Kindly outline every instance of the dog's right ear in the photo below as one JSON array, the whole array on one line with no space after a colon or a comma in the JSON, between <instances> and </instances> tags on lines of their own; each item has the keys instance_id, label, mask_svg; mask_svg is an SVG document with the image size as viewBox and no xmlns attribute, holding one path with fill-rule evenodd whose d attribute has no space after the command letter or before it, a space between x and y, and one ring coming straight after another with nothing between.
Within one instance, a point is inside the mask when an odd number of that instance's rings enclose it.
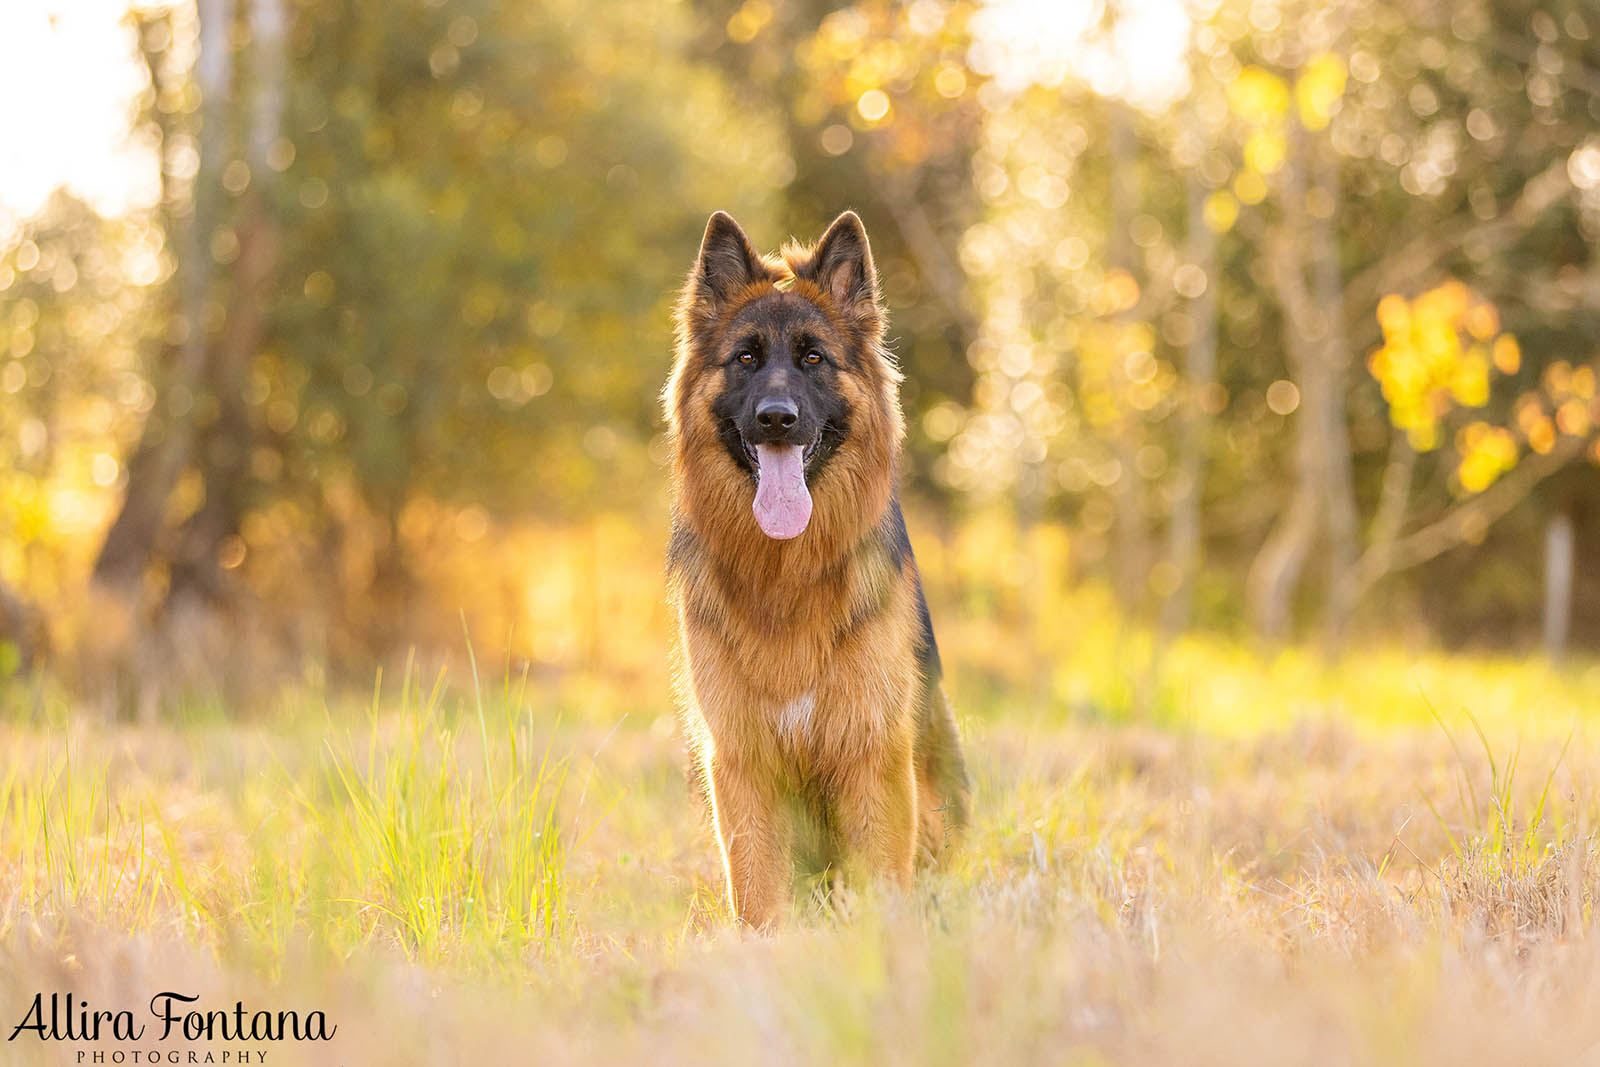
<instances>
[{"instance_id":1,"label":"dog's right ear","mask_svg":"<svg viewBox=\"0 0 1600 1067\"><path fill-rule=\"evenodd\" d=\"M729 300L739 291L753 282L771 279L771 274L737 222L725 212L718 211L709 218L690 285L694 300L704 306L717 306Z\"/></svg>"}]
</instances>

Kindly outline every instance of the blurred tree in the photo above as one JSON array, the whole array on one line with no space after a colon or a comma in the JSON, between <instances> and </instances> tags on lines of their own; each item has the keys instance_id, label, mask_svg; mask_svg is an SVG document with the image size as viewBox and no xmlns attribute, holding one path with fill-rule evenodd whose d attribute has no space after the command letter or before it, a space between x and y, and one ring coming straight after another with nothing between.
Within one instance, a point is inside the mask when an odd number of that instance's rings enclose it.
<instances>
[{"instance_id":1,"label":"blurred tree","mask_svg":"<svg viewBox=\"0 0 1600 1067\"><path fill-rule=\"evenodd\" d=\"M1341 257L1337 239L1338 167L1324 141L1314 135L1327 128L1342 94L1344 61L1323 49L1333 44L1331 20L1312 19L1295 47L1310 50L1287 57L1298 69L1289 81L1257 68L1247 68L1233 84L1235 100L1254 127L1245 142L1245 177L1278 175L1278 224L1261 236L1265 265L1282 312L1288 362L1297 390L1294 488L1289 502L1252 565L1247 584L1258 631L1268 640L1280 640L1289 624L1290 599L1319 534L1325 538L1329 573L1327 614L1330 638L1336 642L1352 607L1343 579L1356 553L1357 522L1346 415L1349 356L1344 325L1337 311L1341 286Z\"/></svg>"},{"instance_id":2,"label":"blurred tree","mask_svg":"<svg viewBox=\"0 0 1600 1067\"><path fill-rule=\"evenodd\" d=\"M215 315L214 273L209 241L221 226L222 171L227 151L228 100L231 89L232 47L227 36L234 14L233 0L199 0L196 11L199 28L192 86L200 104L191 129L180 129L176 113L191 107L184 81L188 76L174 56L176 40L170 13L136 14L141 53L151 81L144 120L156 135L163 179L161 222L175 237L174 308L165 349L153 367L158 402L147 419L139 445L127 462L127 486L121 507L104 540L95 567L95 581L125 597L140 597L146 572L166 522L169 499L190 459L197 424L215 416L202 391Z\"/></svg>"},{"instance_id":3,"label":"blurred tree","mask_svg":"<svg viewBox=\"0 0 1600 1067\"><path fill-rule=\"evenodd\" d=\"M1162 629L1169 635L1186 629L1191 621L1195 581L1203 563L1203 538L1202 509L1212 417L1217 411L1220 387L1216 379L1218 260L1218 235L1206 213L1210 195L1203 171L1196 165L1201 149L1189 149L1191 164L1185 171L1188 208L1184 261L1174 274L1174 285L1189 302L1188 315L1178 319L1180 343L1187 336L1180 405L1180 445L1174 484L1168 548L1171 589L1162 609ZM1204 112L1197 107L1189 121L1204 125Z\"/></svg>"},{"instance_id":4,"label":"blurred tree","mask_svg":"<svg viewBox=\"0 0 1600 1067\"><path fill-rule=\"evenodd\" d=\"M1332 647L1354 622L1401 605L1455 639L1538 628L1541 561L1518 549L1572 518L1572 579L1549 580L1548 618L1571 590L1575 636L1600 632L1584 547L1594 543L1595 340L1600 333L1600 23L1580 0L1143 1L1056 5L1028 0L863 0L845 5L732 0L507 3L502 0L195 0L131 14L148 80L134 134L158 150L162 189L153 209L106 221L60 197L39 217L0 231L0 601L0 640L15 645L91 568L136 635L186 614L272 629L287 647L350 663L418 633L410 609L442 546L477 545L497 521L660 507L662 447L656 393L670 353L668 309L707 212L727 207L757 233L813 233L844 205L866 214L907 370L910 483L980 507L995 501L1021 527L1067 522L1078 571L1109 575L1126 612L1160 619L1165 631L1246 620L1272 639L1316 618ZM507 618L518 618L516 577L496 574ZM1024 546L1015 589L1036 578Z\"/></svg>"},{"instance_id":5,"label":"blurred tree","mask_svg":"<svg viewBox=\"0 0 1600 1067\"><path fill-rule=\"evenodd\" d=\"M1197 556L1196 498L1188 495L1198 423L1168 398L1153 403L1136 390L1140 378L1169 383L1169 361L1185 350L1200 372L1195 394L1226 416L1229 450L1211 454L1226 509L1209 510L1211 537L1235 515L1273 518L1246 580L1254 622L1270 640L1287 634L1308 562L1318 561L1324 633L1336 648L1357 605L1379 578L1478 538L1536 483L1582 452L1589 424L1568 408L1575 441L1556 442L1494 492L1485 494L1499 436L1471 428L1457 441L1463 477L1415 492L1416 443L1401 436L1389 449L1385 405L1349 368L1373 341L1374 310L1386 292L1444 281L1457 264L1475 274L1497 252L1546 264L1588 260L1552 222L1574 204L1564 181L1582 123L1563 129L1556 83L1543 75L1585 65L1548 51L1532 56L1541 71L1508 68L1500 10L1418 3L1281 6L1268 18L1249 5L1224 3L1196 13L1195 56L1183 105L1161 104L1141 114L1138 150L1145 174L1168 152L1213 192L1185 194L1190 216L1243 236L1206 250L1204 232L1175 214L1172 184L1159 179L1125 203L1140 183L1114 121L1091 137L1100 151L1052 160L1034 145L1072 144L1071 125L1087 113L1081 95L1016 97L989 122L1010 144L992 180L979 153L976 180L996 187L986 223L968 232L974 291L994 294L981 319L1040 337L1045 323L1087 300L1070 292L1095 276L1076 255L1066 289L1031 270L1038 248L1086 249L1088 263L1105 263L1109 293L1126 277L1133 321L1162 324L1157 332L1110 334L1080 314L1044 351L1011 359L1020 368L1072 367L1082 419L1070 418L1049 450L1063 455L1102 441L1104 459L1061 469L1067 497L1080 496L1089 532L1108 527L1122 601L1134 604L1136 575L1166 589L1186 584ZM991 385L983 346L974 408L949 453L955 479L971 488L1019 484L1004 466L1029 440L1013 416L1013 389ZM1215 256L1219 389L1211 390L1207 307L1174 312L1173 290L1206 293L1201 256ZM1007 220L1042 174L1064 182L1066 210L1033 210L1026 225ZM1546 45L1586 50L1589 31L1575 10L1560 22L1537 19ZM1212 90L1226 94L1228 119L1209 128L1203 148L1184 144L1206 120L1198 111L1172 123L1164 115L1201 107ZM1169 558L1156 566L1137 563L1146 523L1168 525ZM1492 271L1494 303L1527 301L1529 277ZM1534 155L1508 168L1496 140L1500 129L1521 130ZM1287 455L1290 491L1244 472ZM1118 381L1126 381L1145 416L1135 423L1117 414ZM1512 203L1502 211L1481 183L1489 173L1511 181ZM1158 460L1171 440L1163 425L1176 410L1177 470ZM1153 482L1167 513L1134 504L1141 483ZM1112 38L1128 11L1107 6L1099 32ZM1271 366L1275 337L1287 358L1284 372L1255 385ZM1277 446L1279 417L1294 433L1290 450ZM1381 210L1345 211L1357 197L1383 204ZM1189 232L1182 257L1164 233ZM1576 328L1546 314L1539 331ZM999 310L1023 293L1022 318ZM1497 68L1497 81L1486 87L1472 72ZM1128 259L1129 237L1145 251L1140 263ZM1501 399L1489 426L1512 415ZM1096 190L1097 166L1115 175ZM1108 486L1112 505L1103 511L1096 498ZM1451 93L1468 98L1446 110Z\"/></svg>"},{"instance_id":6,"label":"blurred tree","mask_svg":"<svg viewBox=\"0 0 1600 1067\"><path fill-rule=\"evenodd\" d=\"M59 191L23 226L9 232L0 226L0 425L0 646L0 677L52 644L50 626L62 620L46 616L42 606L67 603L88 575L83 546L97 519L94 496L117 480L119 446L154 400L138 373L137 352L153 327L143 302L143 288L160 277L161 233L141 218L102 220L85 204Z\"/></svg>"},{"instance_id":7,"label":"blurred tree","mask_svg":"<svg viewBox=\"0 0 1600 1067\"><path fill-rule=\"evenodd\" d=\"M978 211L970 164L983 113L978 97L983 81L966 63L969 18L978 5L967 0L945 3L869 0L841 6L830 3L771 4L764 0L699 0L704 17L699 46L722 65L732 79L782 118L794 168L784 195L782 221L791 234L816 236L844 207L855 208L867 222L886 298L893 309L893 346L910 373L901 393L908 415L911 480L929 489L925 474L948 435L929 434L921 416L938 408L933 429L973 387L967 352L980 327L959 260L959 237Z\"/></svg>"},{"instance_id":8,"label":"blurred tree","mask_svg":"<svg viewBox=\"0 0 1600 1067\"><path fill-rule=\"evenodd\" d=\"M282 133L287 84L285 0L251 0L245 25L248 32L248 91L242 94L243 151L221 176L225 189L239 198L231 228L219 229L212 243L212 257L231 265L230 286L221 327L212 340L204 394L217 400L216 416L203 433L196 459L206 498L177 533L171 594L215 601L226 599L223 571L242 562L245 548L239 535L245 506L249 463L257 426L249 408L247 387L251 364L261 346L264 313L275 293L279 235L273 203L278 197L274 162L284 163L288 149Z\"/></svg>"},{"instance_id":9,"label":"blurred tree","mask_svg":"<svg viewBox=\"0 0 1600 1067\"><path fill-rule=\"evenodd\" d=\"M191 73L171 60L172 35L145 30L154 126L168 167L167 224L178 233L171 352L154 361L159 404L129 465L127 491L96 568L103 585L139 591L151 577L167 610L187 591L217 603L232 599L228 570L308 611L332 609L336 633L355 643L399 629L411 567L401 520L410 501L429 498L459 509L487 499L504 515L607 494L623 510L656 476L646 450L670 347L667 308L709 206L730 206L759 227L793 165L761 111L740 110L716 73L687 60L682 14L650 3L517 7L480 2L285 6L281 0L204 0ZM326 564L339 596L306 598L306 574ZM188 182L175 177L191 154L200 158Z\"/></svg>"},{"instance_id":10,"label":"blurred tree","mask_svg":"<svg viewBox=\"0 0 1600 1067\"><path fill-rule=\"evenodd\" d=\"M1577 6L1560 13L1562 22L1529 4L1443 6L1418 3L1392 11L1357 9L1352 92L1334 121L1332 142L1359 168L1354 179L1395 206L1366 215L1345 233L1366 254L1344 286L1345 322L1359 342L1381 327L1384 344L1370 362L1395 425L1366 546L1343 580L1347 599L1362 596L1385 574L1433 560L1456 546L1482 542L1490 524L1509 516L1534 486L1583 454L1593 420L1577 416L1587 402L1558 389L1536 402L1527 385L1546 368L1567 384L1565 352L1596 358L1586 323L1595 312L1569 303L1558 310L1541 297L1544 271L1594 270L1592 251L1571 241L1577 199L1568 173L1599 108L1581 73L1600 58ZM1459 411L1432 484L1420 500L1414 485L1418 453L1432 452L1445 420ZM1506 49L1519 18L1536 25L1536 49ZM1409 305L1395 293L1435 285ZM1576 400L1564 422L1544 415ZM1519 460L1513 434L1526 440L1531 455ZM1504 269L1518 261L1539 265L1527 274ZM1449 278L1470 276L1476 297ZM1497 337L1501 315L1516 332ZM1550 76L1562 70L1577 73L1564 84ZM1504 385L1489 388L1497 371ZM1547 306L1530 315L1535 300Z\"/></svg>"},{"instance_id":11,"label":"blurred tree","mask_svg":"<svg viewBox=\"0 0 1600 1067\"><path fill-rule=\"evenodd\" d=\"M1142 611L1155 596L1170 596L1180 581L1171 562L1156 563L1150 542L1177 435L1170 419L1182 401L1175 356L1195 340L1194 323L1182 303L1204 291L1184 248L1206 256L1205 239L1187 233L1191 206L1186 180L1169 153L1159 104L1137 109L1114 93L1104 98L1058 69L995 85L973 175L986 208L984 220L965 231L961 254L982 312L979 339L970 352L977 380L971 409L957 431L939 473L953 485L977 494L1014 494L1024 516L1057 507L1076 514L1084 528L1084 561L1109 560L1119 600L1128 611ZM1108 16L1084 43L1113 64L1125 60L1119 21ZM1007 68L1002 54L984 59L988 67Z\"/></svg>"}]
</instances>

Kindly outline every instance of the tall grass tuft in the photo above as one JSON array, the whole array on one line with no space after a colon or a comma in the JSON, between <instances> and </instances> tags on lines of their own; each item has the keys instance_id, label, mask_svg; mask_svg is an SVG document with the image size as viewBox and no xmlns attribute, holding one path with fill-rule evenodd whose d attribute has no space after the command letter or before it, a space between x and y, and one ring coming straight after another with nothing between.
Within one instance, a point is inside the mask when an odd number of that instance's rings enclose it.
<instances>
[{"instance_id":1,"label":"tall grass tuft","mask_svg":"<svg viewBox=\"0 0 1600 1067\"><path fill-rule=\"evenodd\" d=\"M1469 824L1458 832L1452 829L1430 800L1429 805L1448 839L1449 851L1437 868L1441 904L1447 914L1465 922L1478 935L1507 939L1517 945L1555 938L1583 928L1591 921L1600 886L1600 846L1593 832L1551 817L1549 801L1557 772L1566 758L1576 730L1569 733L1530 807L1514 791L1521 754L1519 745L1500 760L1476 716L1464 710L1484 756L1489 771L1486 795L1481 798L1463 748L1431 703L1428 709L1449 742L1458 764L1458 797Z\"/></svg>"},{"instance_id":2,"label":"tall grass tuft","mask_svg":"<svg viewBox=\"0 0 1600 1067\"><path fill-rule=\"evenodd\" d=\"M0 894L0 936L5 934L18 917L26 916L37 929L50 930L74 916L86 916L98 921L147 922L162 897L166 881L153 849L153 831L143 804L117 798L108 768L77 765L69 745L64 747L37 779L18 778L14 766L0 782L0 836L15 859L7 893Z\"/></svg>"},{"instance_id":3,"label":"tall grass tuft","mask_svg":"<svg viewBox=\"0 0 1600 1067\"><path fill-rule=\"evenodd\" d=\"M558 817L558 802L566 779L566 761L552 759L549 744L534 754L532 711L514 698L509 678L497 706L489 707L476 683L470 717L445 704L443 674L425 695L409 666L402 683L399 719L389 722L379 716L380 677L373 703L366 757L360 761L329 745L326 770L333 806L308 813L320 826L334 868L333 881L347 892L331 902L351 908L366 937L390 938L414 958L433 962L465 951L497 959L530 951L561 931L568 919L563 880L568 836Z\"/></svg>"}]
</instances>

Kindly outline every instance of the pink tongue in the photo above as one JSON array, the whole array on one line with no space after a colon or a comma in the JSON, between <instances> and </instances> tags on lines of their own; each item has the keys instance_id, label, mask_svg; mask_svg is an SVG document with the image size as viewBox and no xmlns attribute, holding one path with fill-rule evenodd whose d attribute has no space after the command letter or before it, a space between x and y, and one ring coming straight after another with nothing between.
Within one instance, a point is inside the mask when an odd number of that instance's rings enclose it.
<instances>
[{"instance_id":1,"label":"pink tongue","mask_svg":"<svg viewBox=\"0 0 1600 1067\"><path fill-rule=\"evenodd\" d=\"M812 512L812 501L805 482L802 447L761 444L755 446L758 463L758 483L754 500L753 511L759 526L765 534L774 539L792 539L805 530Z\"/></svg>"}]
</instances>

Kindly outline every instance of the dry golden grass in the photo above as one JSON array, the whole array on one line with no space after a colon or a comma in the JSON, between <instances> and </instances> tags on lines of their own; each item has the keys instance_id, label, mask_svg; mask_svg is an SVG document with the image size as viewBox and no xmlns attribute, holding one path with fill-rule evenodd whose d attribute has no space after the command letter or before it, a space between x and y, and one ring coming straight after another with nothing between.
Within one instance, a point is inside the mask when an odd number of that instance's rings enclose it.
<instances>
[{"instance_id":1,"label":"dry golden grass","mask_svg":"<svg viewBox=\"0 0 1600 1067\"><path fill-rule=\"evenodd\" d=\"M1330 666L1295 650L1264 659L1223 640L1189 639L1164 647L1116 623L1093 593L1023 596L1015 584L981 581L980 552L958 536L922 552L977 786L975 825L955 860L904 898L865 886L825 904L800 892L783 931L766 938L732 929L719 899L719 872L667 705L658 569L613 529L620 570L583 602L560 573L523 591L569 629L531 638L559 652L526 677L457 667L437 694L431 673L385 682L369 706L299 687L243 719L204 701L166 708L161 725L115 725L87 716L47 685L13 684L0 699L0 1017L8 1035L38 991L144 1012L151 994L170 987L201 996L206 1007L324 1010L340 1029L332 1044L258 1046L278 1064L594 1063L1600 1063L1600 940L1593 921L1600 884L1600 751L1594 742L1600 667L1371 650ZM5 1062L72 1064L81 1045L41 1045L27 1033L4 1045ZM1050 590L1065 584L1048 539L1029 563ZM165 1052L227 1048L146 1041L137 1047ZM1008 549L988 571L1015 572ZM633 620L608 640L607 618Z\"/></svg>"},{"instance_id":2,"label":"dry golden grass","mask_svg":"<svg viewBox=\"0 0 1600 1067\"><path fill-rule=\"evenodd\" d=\"M759 938L730 929L717 899L717 868L662 707L626 715L602 679L574 677L548 688L501 687L478 702L467 685L437 698L380 696L377 713L286 710L243 725L208 719L154 728L12 719L0 732L0 999L14 1027L35 991L73 990L96 1005L143 1008L152 992L175 986L217 1004L326 1010L341 1029L331 1046L278 1046L275 1063L603 1062L1570 1063L1600 1059L1600 941L1592 930L1600 870L1593 832L1599 764L1584 715L1563 701L1584 673L1431 658L1412 671L1442 678L1489 669L1500 685L1480 685L1484 744L1460 709L1441 711L1459 750L1417 697L1385 725L1317 709L1297 693L1258 711L1253 731L1197 698L1193 717L1219 728L1108 722L1045 702L976 707L965 722L978 786L977 824L955 863L903 899L869 888L824 906L801 895L783 933ZM1389 659L1379 654L1311 675L1353 701ZM39 1046L25 1034L5 1050L20 1062L64 1063L72 1046ZM1263 691L1286 666L1253 668Z\"/></svg>"}]
</instances>

